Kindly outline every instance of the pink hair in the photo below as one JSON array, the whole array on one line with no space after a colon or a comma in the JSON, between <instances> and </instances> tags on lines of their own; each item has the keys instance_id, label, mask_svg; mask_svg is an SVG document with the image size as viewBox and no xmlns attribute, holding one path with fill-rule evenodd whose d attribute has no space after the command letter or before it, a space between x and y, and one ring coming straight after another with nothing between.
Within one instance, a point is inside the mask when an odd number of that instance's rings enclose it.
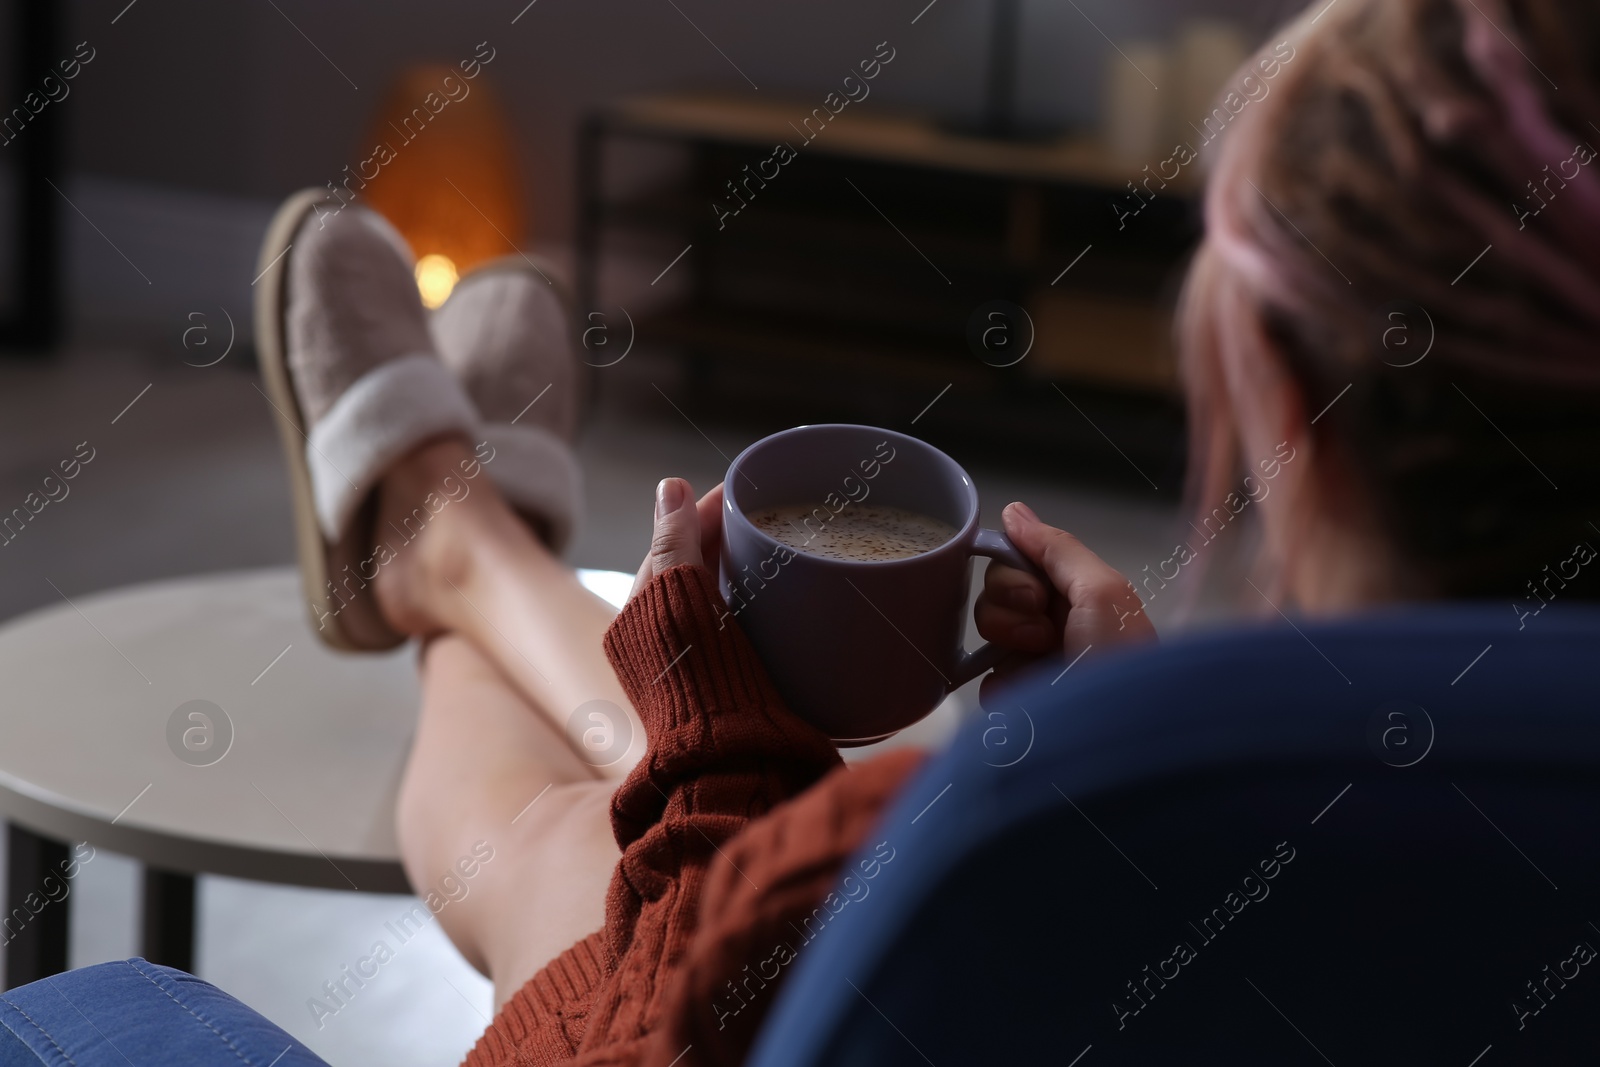
<instances>
[{"instance_id":1,"label":"pink hair","mask_svg":"<svg viewBox=\"0 0 1600 1067\"><path fill-rule=\"evenodd\" d=\"M1558 176L1559 196L1541 216L1520 219L1513 199L1586 149L1576 112L1600 115L1594 74L1567 47L1569 5L1557 0L1344 0L1330 8L1319 1L1283 34L1295 49L1271 95L1240 116L1219 144L1205 199L1206 238L1186 281L1178 322L1181 368L1190 410L1191 494L1201 509L1230 490L1242 464L1276 440L1287 440L1311 454L1350 449L1353 434L1376 434L1363 420L1364 387L1386 371L1367 328L1377 310L1401 298L1426 308L1438 332L1428 367L1405 385L1468 379L1523 388L1587 391L1600 385L1600 163ZM1281 564L1307 520L1302 502L1284 500L1296 518L1268 542L1268 563ZM1357 387L1337 416L1312 427L1311 417L1347 380ZM1562 79L1558 95L1537 62Z\"/></svg>"}]
</instances>

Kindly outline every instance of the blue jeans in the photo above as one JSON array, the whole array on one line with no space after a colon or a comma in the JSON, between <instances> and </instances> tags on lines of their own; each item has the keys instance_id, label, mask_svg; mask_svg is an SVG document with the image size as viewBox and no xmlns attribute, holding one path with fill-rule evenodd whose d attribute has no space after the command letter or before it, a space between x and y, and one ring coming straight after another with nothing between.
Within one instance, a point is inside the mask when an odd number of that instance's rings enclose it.
<instances>
[{"instance_id":1,"label":"blue jeans","mask_svg":"<svg viewBox=\"0 0 1600 1067\"><path fill-rule=\"evenodd\" d=\"M0 1067L314 1067L328 1065L258 1013L212 985L186 973L137 958L77 969L0 993Z\"/></svg>"}]
</instances>

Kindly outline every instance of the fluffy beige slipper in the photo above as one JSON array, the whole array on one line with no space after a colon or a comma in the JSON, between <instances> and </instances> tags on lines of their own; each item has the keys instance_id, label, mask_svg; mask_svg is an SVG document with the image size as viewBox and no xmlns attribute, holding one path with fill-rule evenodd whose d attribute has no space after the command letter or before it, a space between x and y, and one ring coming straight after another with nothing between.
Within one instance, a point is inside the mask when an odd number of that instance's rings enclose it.
<instances>
[{"instance_id":1,"label":"fluffy beige slipper","mask_svg":"<svg viewBox=\"0 0 1600 1067\"><path fill-rule=\"evenodd\" d=\"M497 259L474 270L460 280L445 303L432 314L431 327L439 357L458 377L483 419L482 436L495 451L496 459L488 469L498 488L540 530L554 551L560 552L572 541L581 507L581 475L570 446L577 429L582 381L570 302L549 264L517 254Z\"/></svg>"},{"instance_id":2,"label":"fluffy beige slipper","mask_svg":"<svg viewBox=\"0 0 1600 1067\"><path fill-rule=\"evenodd\" d=\"M275 410L290 476L297 544L305 592L317 633L327 644L346 650L382 650L405 640L382 619L371 584L382 564L373 530L374 490L393 463L429 439L454 432L479 442L478 417L463 389L436 355L404 240L379 216L360 207L332 210L321 190L308 190L291 197L272 220L261 251L255 313L258 352L266 393Z\"/></svg>"}]
</instances>

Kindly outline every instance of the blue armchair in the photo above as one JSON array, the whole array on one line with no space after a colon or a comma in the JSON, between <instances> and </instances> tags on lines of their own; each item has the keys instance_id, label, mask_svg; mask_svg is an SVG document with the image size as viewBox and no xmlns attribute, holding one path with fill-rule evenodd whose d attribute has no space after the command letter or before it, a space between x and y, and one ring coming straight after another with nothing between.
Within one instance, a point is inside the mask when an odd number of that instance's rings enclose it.
<instances>
[{"instance_id":1,"label":"blue armchair","mask_svg":"<svg viewBox=\"0 0 1600 1067\"><path fill-rule=\"evenodd\" d=\"M1521 629L1505 609L1440 607L1313 626L1231 632L1038 675L966 728L899 801L876 835L897 857L801 951L750 1061L756 1067L1005 1063L1093 1067L1100 1063L1595 1064L1600 1048L1600 611L1552 612Z\"/></svg>"}]
</instances>

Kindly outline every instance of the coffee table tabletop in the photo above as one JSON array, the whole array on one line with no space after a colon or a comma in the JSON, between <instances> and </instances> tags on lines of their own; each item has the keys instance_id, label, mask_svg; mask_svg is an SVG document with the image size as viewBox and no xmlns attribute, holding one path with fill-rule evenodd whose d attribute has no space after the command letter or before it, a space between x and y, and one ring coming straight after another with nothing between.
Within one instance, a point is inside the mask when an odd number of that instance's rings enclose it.
<instances>
[{"instance_id":1,"label":"coffee table tabletop","mask_svg":"<svg viewBox=\"0 0 1600 1067\"><path fill-rule=\"evenodd\" d=\"M101 846L161 867L309 886L405 892L392 819L394 800L416 717L418 694L411 649L378 655L343 655L321 645L311 629L293 571L269 570L168 581L82 597L23 616L0 629L0 677L6 678L6 714L0 718L0 816L51 837ZM169 722L178 714L177 743L169 743Z\"/></svg>"},{"instance_id":2,"label":"coffee table tabletop","mask_svg":"<svg viewBox=\"0 0 1600 1067\"><path fill-rule=\"evenodd\" d=\"M294 885L378 892L408 892L393 823L395 800L419 708L414 646L375 656L337 653L318 642L305 609L294 569L278 568L169 580L68 599L0 625L0 818L40 838L89 844L134 857L154 869L181 875L209 873ZM626 594L628 576L613 572L579 572L586 584L614 603Z\"/></svg>"}]
</instances>

